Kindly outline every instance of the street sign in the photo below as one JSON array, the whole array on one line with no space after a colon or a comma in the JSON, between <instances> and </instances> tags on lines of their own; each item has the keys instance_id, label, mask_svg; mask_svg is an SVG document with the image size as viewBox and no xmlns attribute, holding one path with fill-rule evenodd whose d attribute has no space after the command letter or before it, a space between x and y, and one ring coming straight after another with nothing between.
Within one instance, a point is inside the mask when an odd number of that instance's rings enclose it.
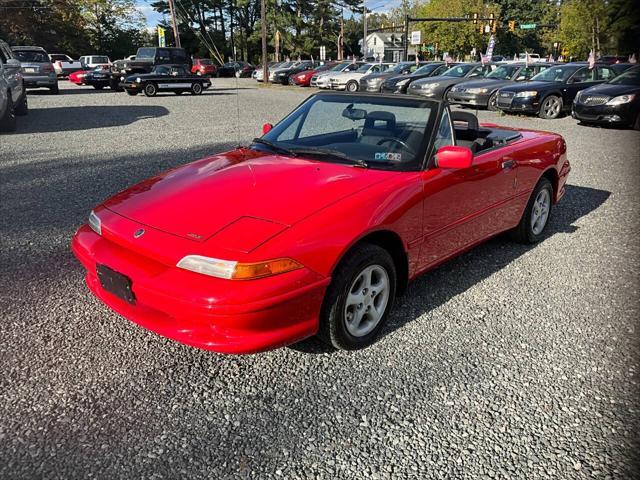
<instances>
[{"instance_id":1,"label":"street sign","mask_svg":"<svg viewBox=\"0 0 640 480\"><path fill-rule=\"evenodd\" d=\"M418 45L422 43L421 40L421 31L412 31L411 34L411 45Z\"/></svg>"},{"instance_id":2,"label":"street sign","mask_svg":"<svg viewBox=\"0 0 640 480\"><path fill-rule=\"evenodd\" d=\"M537 24L533 23L531 24L522 24L518 27L523 30L530 29L535 29L537 26Z\"/></svg>"}]
</instances>

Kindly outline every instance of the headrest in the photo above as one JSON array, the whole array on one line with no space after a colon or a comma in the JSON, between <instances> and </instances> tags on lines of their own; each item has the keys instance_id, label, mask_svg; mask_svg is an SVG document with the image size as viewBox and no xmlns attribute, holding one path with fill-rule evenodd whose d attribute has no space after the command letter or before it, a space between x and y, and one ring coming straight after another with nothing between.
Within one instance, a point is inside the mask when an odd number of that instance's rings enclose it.
<instances>
[{"instance_id":1,"label":"headrest","mask_svg":"<svg viewBox=\"0 0 640 480\"><path fill-rule=\"evenodd\" d=\"M477 117L473 114L469 112L459 111L455 111L451 112L451 116L452 122L462 122L467 123L467 128L473 130L479 130L479 123Z\"/></svg>"},{"instance_id":2,"label":"headrest","mask_svg":"<svg viewBox=\"0 0 640 480\"><path fill-rule=\"evenodd\" d=\"M388 130L394 130L396 126L396 119L395 115L389 112L383 111L373 111L368 113L364 124L364 128L374 128ZM384 126L376 125L376 122L383 122L386 124Z\"/></svg>"}]
</instances>

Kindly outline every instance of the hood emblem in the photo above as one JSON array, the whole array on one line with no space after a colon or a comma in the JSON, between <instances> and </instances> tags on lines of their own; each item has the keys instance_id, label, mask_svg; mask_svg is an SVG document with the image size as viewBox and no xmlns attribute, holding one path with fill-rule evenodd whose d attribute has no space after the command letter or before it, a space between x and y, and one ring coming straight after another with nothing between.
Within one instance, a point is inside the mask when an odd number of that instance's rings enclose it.
<instances>
[{"instance_id":1,"label":"hood emblem","mask_svg":"<svg viewBox=\"0 0 640 480\"><path fill-rule=\"evenodd\" d=\"M145 231L145 230L141 228L134 232L133 236L137 239L144 235Z\"/></svg>"}]
</instances>

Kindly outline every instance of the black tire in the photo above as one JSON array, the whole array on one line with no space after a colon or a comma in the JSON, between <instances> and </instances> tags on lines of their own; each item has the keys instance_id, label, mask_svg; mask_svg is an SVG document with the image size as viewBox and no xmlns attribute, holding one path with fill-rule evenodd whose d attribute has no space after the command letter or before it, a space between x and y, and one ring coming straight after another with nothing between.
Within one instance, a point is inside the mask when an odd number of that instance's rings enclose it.
<instances>
[{"instance_id":1,"label":"black tire","mask_svg":"<svg viewBox=\"0 0 640 480\"><path fill-rule=\"evenodd\" d=\"M553 204L553 188L551 183L546 177L542 177L534 189L523 213L521 220L517 227L510 231L511 238L518 243L529 244L535 243L541 240L551 217ZM532 224L532 217L534 210L534 204L539 195L542 190L546 190L549 198L549 205L547 217L541 230L535 233Z\"/></svg>"},{"instance_id":2,"label":"black tire","mask_svg":"<svg viewBox=\"0 0 640 480\"><path fill-rule=\"evenodd\" d=\"M126 90L127 95L132 96L136 96L138 93L139 92L128 90Z\"/></svg>"},{"instance_id":3,"label":"black tire","mask_svg":"<svg viewBox=\"0 0 640 480\"><path fill-rule=\"evenodd\" d=\"M640 112L639 112L636 117L636 119L632 127L635 130L640 130Z\"/></svg>"},{"instance_id":4,"label":"black tire","mask_svg":"<svg viewBox=\"0 0 640 480\"><path fill-rule=\"evenodd\" d=\"M101 90L105 87L102 85L94 85L94 89L99 90Z\"/></svg>"},{"instance_id":5,"label":"black tire","mask_svg":"<svg viewBox=\"0 0 640 480\"><path fill-rule=\"evenodd\" d=\"M194 95L199 95L202 93L203 89L202 84L198 82L194 82L191 87L191 93Z\"/></svg>"},{"instance_id":6,"label":"black tire","mask_svg":"<svg viewBox=\"0 0 640 480\"><path fill-rule=\"evenodd\" d=\"M351 80L346 85L345 90L349 92L355 92L359 90L359 86L357 81Z\"/></svg>"},{"instance_id":7,"label":"black tire","mask_svg":"<svg viewBox=\"0 0 640 480\"><path fill-rule=\"evenodd\" d=\"M157 87L155 83L151 82L147 83L144 87L144 92L145 96L150 97L154 97L157 93Z\"/></svg>"},{"instance_id":8,"label":"black tire","mask_svg":"<svg viewBox=\"0 0 640 480\"><path fill-rule=\"evenodd\" d=\"M336 268L332 277L332 281L327 290L321 310L318 338L325 343L338 349L347 350L361 349L372 344L386 321L395 299L397 278L396 269L391 255L384 249L376 245L363 243L357 246L349 252ZM388 276L389 289L387 302L382 315L373 329L362 336L354 336L348 331L347 322L347 298L354 283L365 269L373 266L382 268ZM372 290L365 295L371 294L372 298L371 302L375 302L375 296L376 292Z\"/></svg>"},{"instance_id":9,"label":"black tire","mask_svg":"<svg viewBox=\"0 0 640 480\"><path fill-rule=\"evenodd\" d=\"M490 111L497 111L499 110L497 106L497 97L498 93L497 91L493 93L492 93L488 100L487 109Z\"/></svg>"},{"instance_id":10,"label":"black tire","mask_svg":"<svg viewBox=\"0 0 640 480\"><path fill-rule=\"evenodd\" d=\"M14 104L11 96L11 92L7 90L7 104L6 109L2 117L0 117L0 131L5 132L14 132L16 129L16 120Z\"/></svg>"},{"instance_id":11,"label":"black tire","mask_svg":"<svg viewBox=\"0 0 640 480\"><path fill-rule=\"evenodd\" d=\"M185 92L182 91L180 90L178 91L173 92L176 94L174 95L180 95Z\"/></svg>"},{"instance_id":12,"label":"black tire","mask_svg":"<svg viewBox=\"0 0 640 480\"><path fill-rule=\"evenodd\" d=\"M543 119L554 119L559 118L562 112L563 104L562 98L558 96L554 95L550 95L543 99L540 105L539 117Z\"/></svg>"},{"instance_id":13,"label":"black tire","mask_svg":"<svg viewBox=\"0 0 640 480\"><path fill-rule=\"evenodd\" d=\"M56 85L52 87L50 87L50 93L55 95L59 94L59 88L57 82Z\"/></svg>"},{"instance_id":14,"label":"black tire","mask_svg":"<svg viewBox=\"0 0 640 480\"><path fill-rule=\"evenodd\" d=\"M27 97L26 90L25 90L21 98L18 102L18 103L15 107L14 111L16 116L24 116L28 114L28 102Z\"/></svg>"}]
</instances>

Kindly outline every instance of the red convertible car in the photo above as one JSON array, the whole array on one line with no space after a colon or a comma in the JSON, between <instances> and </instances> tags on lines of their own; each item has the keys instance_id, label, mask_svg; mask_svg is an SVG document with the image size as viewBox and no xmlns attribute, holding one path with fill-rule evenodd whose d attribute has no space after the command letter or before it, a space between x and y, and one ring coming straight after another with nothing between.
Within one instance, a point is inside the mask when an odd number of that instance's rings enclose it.
<instances>
[{"instance_id":1,"label":"red convertible car","mask_svg":"<svg viewBox=\"0 0 640 480\"><path fill-rule=\"evenodd\" d=\"M77 85L84 85L84 80L86 76L91 70L79 70L69 74L68 79L71 82Z\"/></svg>"},{"instance_id":2,"label":"red convertible car","mask_svg":"<svg viewBox=\"0 0 640 480\"><path fill-rule=\"evenodd\" d=\"M416 276L505 230L519 242L535 242L542 238L554 204L563 196L570 168L564 139L557 134L478 124L476 117L468 112L451 113L446 102L411 96L330 93L312 95L276 126L265 125L262 136L248 146L208 157L155 176L112 197L91 211L87 224L80 227L72 241L72 250L85 267L87 285L96 296L119 314L157 333L186 344L225 353L251 353L287 345L313 335L339 349L357 349L371 344L385 323L395 299Z\"/></svg>"}]
</instances>

